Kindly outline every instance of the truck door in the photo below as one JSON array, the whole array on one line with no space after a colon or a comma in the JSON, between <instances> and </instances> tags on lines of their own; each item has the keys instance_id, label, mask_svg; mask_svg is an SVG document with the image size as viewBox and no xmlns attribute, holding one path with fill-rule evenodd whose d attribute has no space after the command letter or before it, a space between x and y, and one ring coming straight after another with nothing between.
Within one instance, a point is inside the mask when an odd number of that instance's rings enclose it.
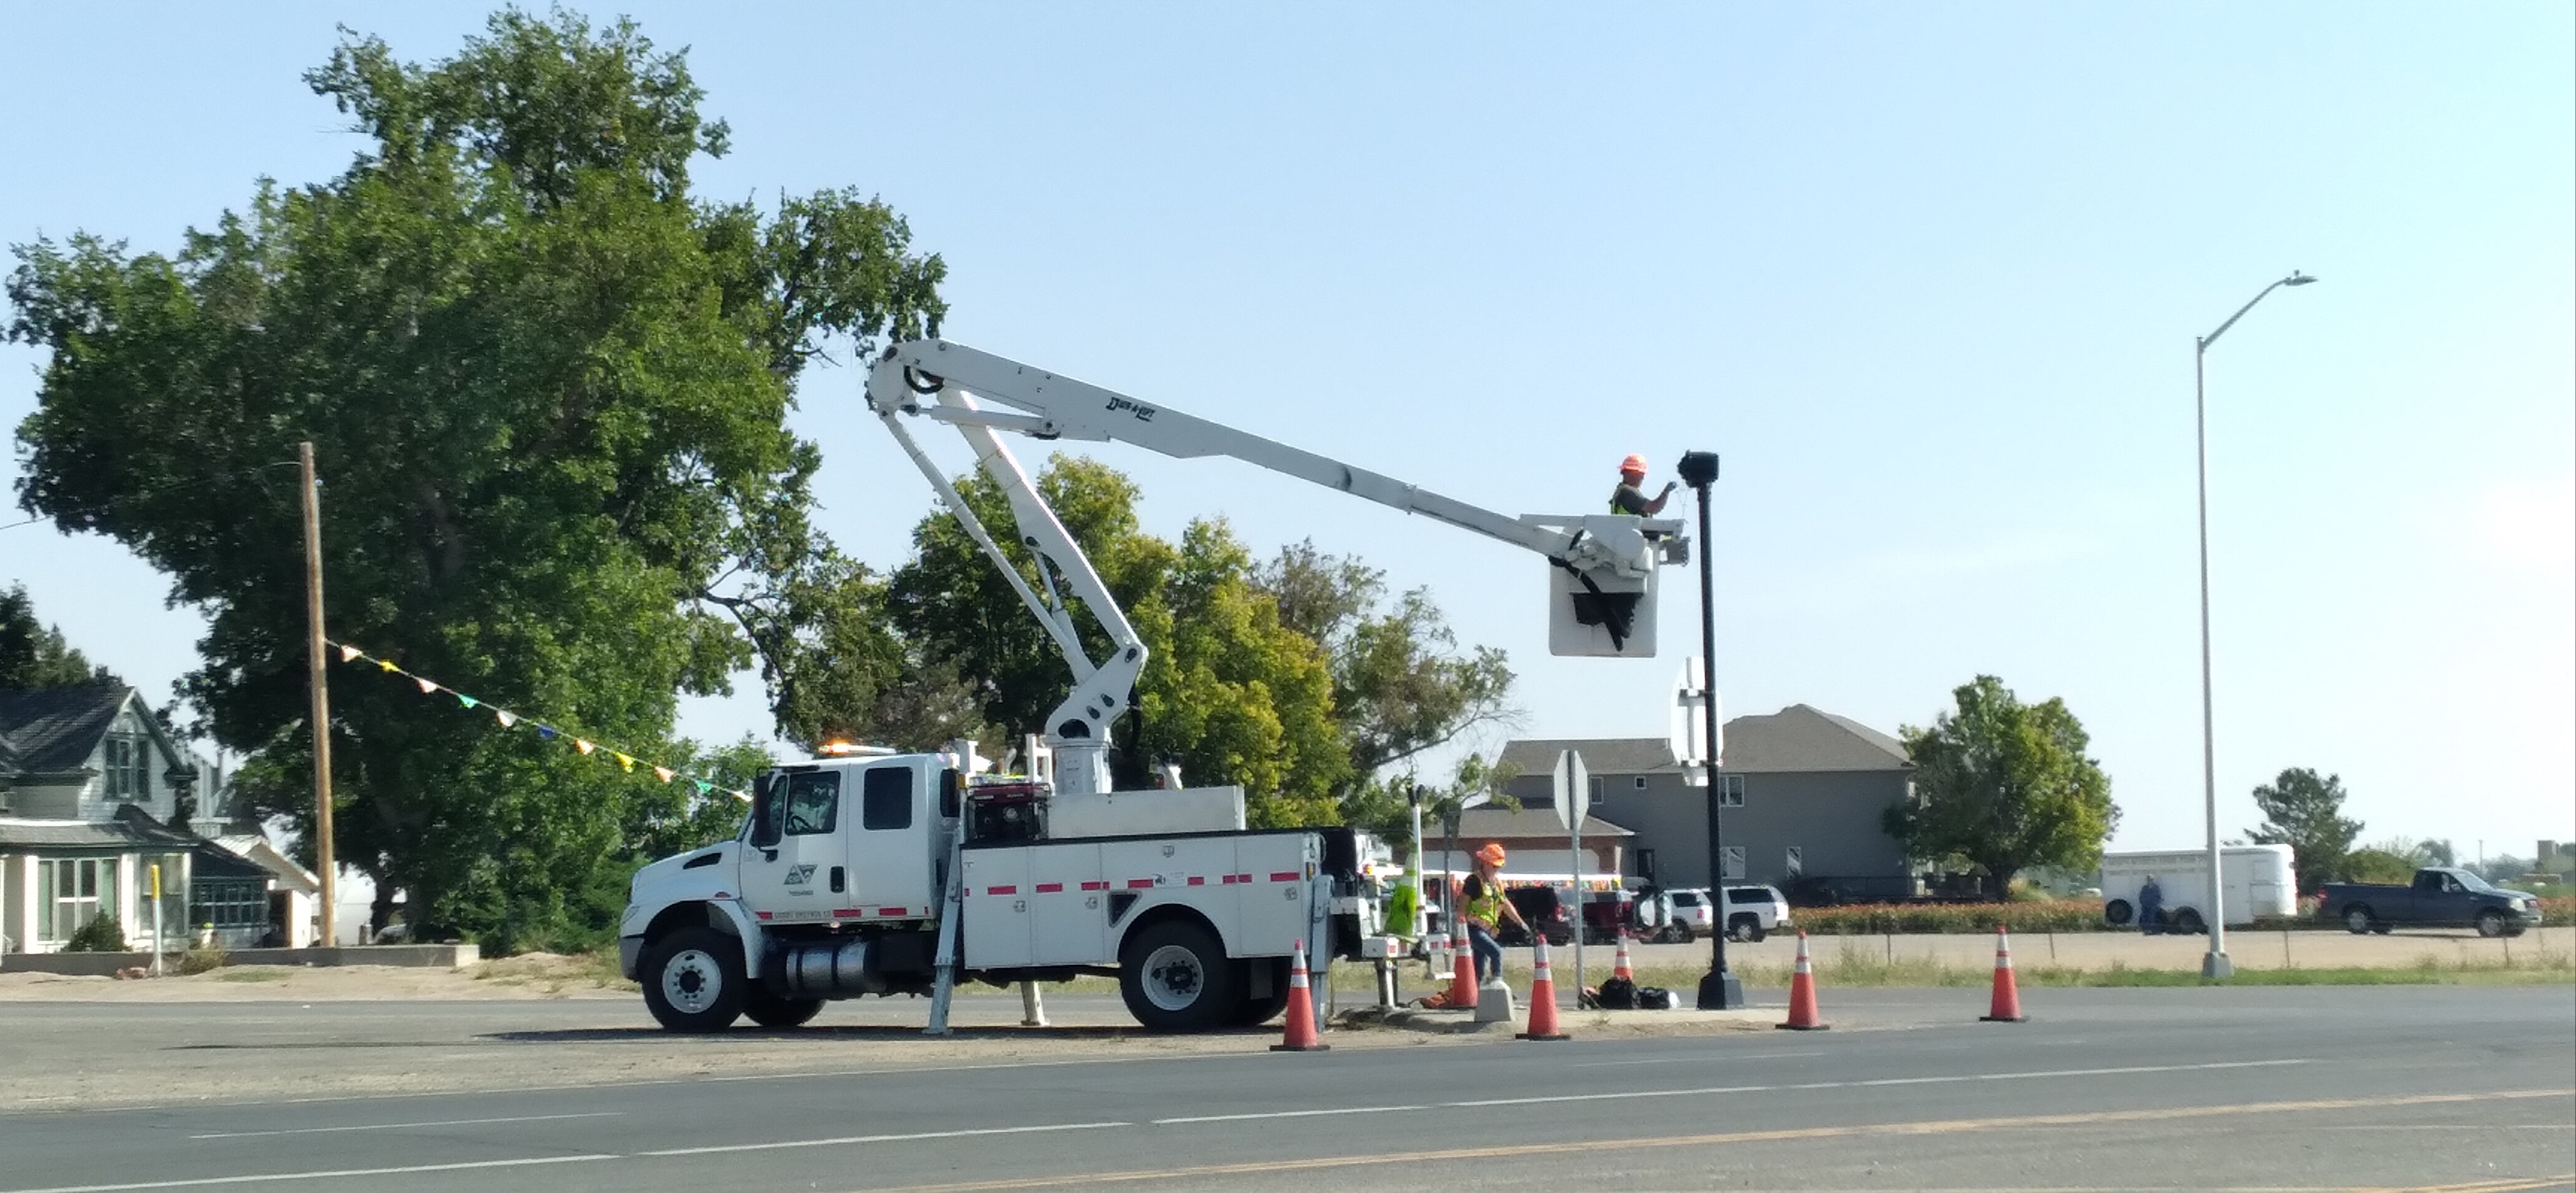
<instances>
[{"instance_id":1,"label":"truck door","mask_svg":"<svg viewBox=\"0 0 2576 1193\"><path fill-rule=\"evenodd\" d=\"M931 855L923 843L932 823L926 787L917 768L909 763L885 763L853 774L857 788L847 830L850 891L846 904L866 919L924 918L937 903L932 890Z\"/></svg>"},{"instance_id":2,"label":"truck door","mask_svg":"<svg viewBox=\"0 0 2576 1193\"><path fill-rule=\"evenodd\" d=\"M2453 874L2427 869L2418 873L2415 884L2415 919L2425 922L2468 922L2471 917L2472 896Z\"/></svg>"},{"instance_id":3,"label":"truck door","mask_svg":"<svg viewBox=\"0 0 2576 1193\"><path fill-rule=\"evenodd\" d=\"M811 769L781 773L767 810L772 822L765 833L777 842L773 847L748 849L741 870L742 895L760 919L786 922L828 920L841 902L847 879L842 837L841 774L836 770Z\"/></svg>"}]
</instances>

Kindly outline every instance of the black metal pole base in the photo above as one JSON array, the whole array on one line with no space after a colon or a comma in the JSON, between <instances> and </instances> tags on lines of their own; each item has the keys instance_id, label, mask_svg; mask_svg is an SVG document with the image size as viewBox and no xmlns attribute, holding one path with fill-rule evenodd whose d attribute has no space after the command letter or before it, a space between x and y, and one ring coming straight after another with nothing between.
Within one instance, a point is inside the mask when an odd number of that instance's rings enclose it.
<instances>
[{"instance_id":1,"label":"black metal pole base","mask_svg":"<svg viewBox=\"0 0 2576 1193\"><path fill-rule=\"evenodd\" d=\"M1698 989L1697 1010L1720 1010L1739 1009L1747 1005L1740 982L1731 971L1713 970L1702 978Z\"/></svg>"}]
</instances>

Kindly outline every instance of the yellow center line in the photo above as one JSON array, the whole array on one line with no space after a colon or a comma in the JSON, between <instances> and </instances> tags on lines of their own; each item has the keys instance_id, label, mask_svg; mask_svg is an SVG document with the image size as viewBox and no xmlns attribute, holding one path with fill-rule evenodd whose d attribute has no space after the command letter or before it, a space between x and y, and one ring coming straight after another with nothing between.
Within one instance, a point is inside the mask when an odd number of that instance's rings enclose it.
<instances>
[{"instance_id":1,"label":"yellow center line","mask_svg":"<svg viewBox=\"0 0 2576 1193\"><path fill-rule=\"evenodd\" d=\"M2576 1089L2537 1089L2463 1094L2439 1094L2268 1102L2142 1110L2092 1112L1764 1130L1612 1140L1590 1139L1563 1143L1507 1145L1383 1154L1320 1157L974 1181L859 1190L852 1193L965 1193L1223 1177L1414 1163L1568 1155L1581 1153L1897 1135L1932 1135L2045 1127L2169 1121L2245 1114L2333 1111L2576 1096ZM2468 1184L2395 1189L2353 1188L2352 1193L2511 1193L2569 1183L2576 1175L2541 1178L2517 1178Z\"/></svg>"}]
</instances>

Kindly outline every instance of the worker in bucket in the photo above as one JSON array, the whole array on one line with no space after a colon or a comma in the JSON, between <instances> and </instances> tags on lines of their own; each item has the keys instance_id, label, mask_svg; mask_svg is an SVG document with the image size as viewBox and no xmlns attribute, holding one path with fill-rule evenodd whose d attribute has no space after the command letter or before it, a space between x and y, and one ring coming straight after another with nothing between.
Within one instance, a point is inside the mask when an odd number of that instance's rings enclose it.
<instances>
[{"instance_id":1,"label":"worker in bucket","mask_svg":"<svg viewBox=\"0 0 2576 1193\"><path fill-rule=\"evenodd\" d=\"M1610 513L1647 517L1660 514L1678 483L1668 481L1659 494L1650 499L1643 494L1642 487L1645 482L1647 467L1645 457L1631 453L1620 465L1620 481L1610 500Z\"/></svg>"},{"instance_id":2,"label":"worker in bucket","mask_svg":"<svg viewBox=\"0 0 2576 1193\"><path fill-rule=\"evenodd\" d=\"M1507 854L1500 842L1489 842L1474 854L1472 871L1462 886L1462 915L1466 923L1477 983L1481 985L1499 978L1504 955L1496 935L1501 924L1507 921L1529 931L1515 906L1505 896L1499 873Z\"/></svg>"}]
</instances>

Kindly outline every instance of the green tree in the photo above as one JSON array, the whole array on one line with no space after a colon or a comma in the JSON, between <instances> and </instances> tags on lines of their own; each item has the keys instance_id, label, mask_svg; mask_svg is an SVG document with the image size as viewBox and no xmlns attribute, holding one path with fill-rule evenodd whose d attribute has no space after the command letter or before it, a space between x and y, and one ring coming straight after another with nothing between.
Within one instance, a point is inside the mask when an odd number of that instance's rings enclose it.
<instances>
[{"instance_id":1,"label":"green tree","mask_svg":"<svg viewBox=\"0 0 2576 1193\"><path fill-rule=\"evenodd\" d=\"M1508 699L1513 676L1502 651L1484 646L1461 654L1455 636L1426 590L1414 589L1386 604L1383 572L1352 557L1327 556L1309 540L1287 546L1257 571L1256 582L1277 604L1281 624L1323 645L1330 661L1335 714L1349 742L1349 777L1360 784L1474 728L1514 723L1517 716Z\"/></svg>"},{"instance_id":2,"label":"green tree","mask_svg":"<svg viewBox=\"0 0 2576 1193\"><path fill-rule=\"evenodd\" d=\"M2378 846L2371 846L2350 851L2340 860L2340 873L2344 881L2366 883L2401 884L2409 882L2421 861L2407 853Z\"/></svg>"},{"instance_id":3,"label":"green tree","mask_svg":"<svg viewBox=\"0 0 2576 1193\"><path fill-rule=\"evenodd\" d=\"M2110 780L2085 752L2090 739L2061 699L2025 705L1994 676L1981 676L1954 691L1955 711L1941 713L1929 729L1906 727L1901 732L1913 770L1911 796L1884 813L1884 829L1917 858L1955 858L1985 870L1999 896L2026 867L2090 868L2099 864L2102 843L2116 826L2120 812L2110 796Z\"/></svg>"},{"instance_id":4,"label":"green tree","mask_svg":"<svg viewBox=\"0 0 2576 1193\"><path fill-rule=\"evenodd\" d=\"M22 583L0 593L0 691L44 689L92 684L122 685L122 681L104 666L92 664L78 649L70 646L58 627L40 623Z\"/></svg>"},{"instance_id":5,"label":"green tree","mask_svg":"<svg viewBox=\"0 0 2576 1193\"><path fill-rule=\"evenodd\" d=\"M659 51L628 21L601 28L562 11L545 20L510 9L452 58L420 67L355 34L305 80L349 116L367 146L338 178L290 190L264 181L250 203L163 257L86 234L18 246L9 336L47 352L37 409L21 426L20 504L64 529L111 535L172 577L172 600L205 609L211 626L185 690L218 742L249 755L242 779L265 811L306 815L296 776L309 766L298 496L272 467L310 439L321 465L328 622L336 635L418 672L604 742L652 750L669 734L677 691L721 691L732 669L760 656L776 682L798 678L830 556L805 516L817 453L783 425L798 370L837 336L864 353L877 338L935 332L940 261L910 254L904 222L881 204L839 190L784 201L776 213L691 199L689 164L725 151L727 127L705 120L683 55ZM416 930L470 935L496 948L594 939L614 925L597 894L623 880L655 783L408 686L343 671L332 705L339 856L407 893Z\"/></svg>"},{"instance_id":6,"label":"green tree","mask_svg":"<svg viewBox=\"0 0 2576 1193\"><path fill-rule=\"evenodd\" d=\"M2363 826L2360 821L2340 815L2346 796L2338 775L2320 776L2314 769L2294 768L2282 771L2271 784L2256 786L2251 795L2266 819L2250 836L2256 844L2289 844L2294 850L2294 871L2299 891L2312 893L2342 870L2345 859Z\"/></svg>"}]
</instances>

